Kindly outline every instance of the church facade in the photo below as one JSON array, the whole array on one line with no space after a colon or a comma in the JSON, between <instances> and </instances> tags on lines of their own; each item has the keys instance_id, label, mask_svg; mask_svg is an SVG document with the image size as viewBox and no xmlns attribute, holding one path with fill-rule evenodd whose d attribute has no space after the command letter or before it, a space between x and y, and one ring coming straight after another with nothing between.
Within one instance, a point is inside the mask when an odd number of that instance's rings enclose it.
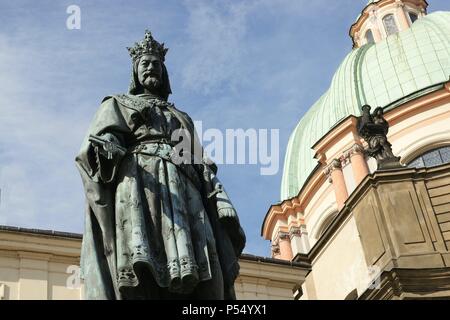
<instances>
[{"instance_id":1,"label":"church facade","mask_svg":"<svg viewBox=\"0 0 450 320\"><path fill-rule=\"evenodd\" d=\"M336 72L329 88L301 119L290 138L286 154L281 189L281 202L271 206L263 222L261 235L272 242L272 257L289 261L302 261L311 265L311 270L296 294L297 299L397 299L450 297L450 12L435 12L427 14L428 3L423 0L381 0L369 1L350 29L353 47ZM388 139L395 155L401 157L402 168L378 171L375 159L366 156L367 143L358 135L357 120L364 105L383 108L385 118L390 125Z\"/></svg>"}]
</instances>

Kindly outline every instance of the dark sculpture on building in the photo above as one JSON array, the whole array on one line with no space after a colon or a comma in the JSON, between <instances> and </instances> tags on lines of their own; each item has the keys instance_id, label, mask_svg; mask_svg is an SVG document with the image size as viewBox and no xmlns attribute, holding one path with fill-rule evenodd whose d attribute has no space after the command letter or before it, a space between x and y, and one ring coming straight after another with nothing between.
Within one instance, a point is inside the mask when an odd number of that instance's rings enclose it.
<instances>
[{"instance_id":1,"label":"dark sculpture on building","mask_svg":"<svg viewBox=\"0 0 450 320\"><path fill-rule=\"evenodd\" d=\"M87 202L85 231L82 244L81 271L87 299L235 299L234 282L239 270L238 259L245 245L245 236L234 208L216 176L218 167L203 156L203 150L190 117L166 100L171 92L168 74L164 62L167 49L153 38L150 32L146 31L144 39L132 48L128 48L133 64L129 93L106 97L96 114L76 159L77 165L82 177Z\"/></svg>"},{"instance_id":2,"label":"dark sculpture on building","mask_svg":"<svg viewBox=\"0 0 450 320\"><path fill-rule=\"evenodd\" d=\"M367 155L376 159L378 165L378 169L385 169L401 167L399 160L401 159L395 156L392 151L392 147L387 138L389 127L388 123L383 116L383 108L377 107L371 115L370 113L371 107L365 104L362 108L362 115L358 119L357 127L358 133L368 144L368 148L365 150Z\"/></svg>"}]
</instances>

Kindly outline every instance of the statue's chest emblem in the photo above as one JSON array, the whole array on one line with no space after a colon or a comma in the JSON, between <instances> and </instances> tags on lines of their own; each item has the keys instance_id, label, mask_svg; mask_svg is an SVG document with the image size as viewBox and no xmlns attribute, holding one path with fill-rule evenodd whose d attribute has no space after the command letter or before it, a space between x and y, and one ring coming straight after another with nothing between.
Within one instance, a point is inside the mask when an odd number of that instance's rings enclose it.
<instances>
[{"instance_id":1,"label":"statue's chest emblem","mask_svg":"<svg viewBox=\"0 0 450 320\"><path fill-rule=\"evenodd\" d=\"M146 99L138 97L131 97L128 95L118 95L117 98L122 105L134 111L130 116L132 122L135 130L148 130L150 126L163 131L167 131L168 127L178 126L181 126L168 108L175 106L171 103L157 99Z\"/></svg>"},{"instance_id":2,"label":"statue's chest emblem","mask_svg":"<svg viewBox=\"0 0 450 320\"><path fill-rule=\"evenodd\" d=\"M139 112L143 112L147 109L151 108L155 106L164 107L168 108L166 107L170 104L169 103L156 99L146 99L138 97L134 97L132 98L128 95L117 95L116 97L119 101L122 104L128 108L134 109L135 110Z\"/></svg>"}]
</instances>

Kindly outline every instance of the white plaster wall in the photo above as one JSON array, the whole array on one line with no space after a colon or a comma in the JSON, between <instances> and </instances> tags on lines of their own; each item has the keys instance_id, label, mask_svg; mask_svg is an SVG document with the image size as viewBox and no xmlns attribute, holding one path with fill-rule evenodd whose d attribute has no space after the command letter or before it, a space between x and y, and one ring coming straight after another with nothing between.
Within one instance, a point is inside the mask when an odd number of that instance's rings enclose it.
<instances>
[{"instance_id":1,"label":"white plaster wall","mask_svg":"<svg viewBox=\"0 0 450 320\"><path fill-rule=\"evenodd\" d=\"M305 220L306 228L308 233L310 246L314 246L314 245L317 240L316 236L317 232L321 225L321 222L325 219L327 215L337 210L337 206L334 191L332 186L327 179L325 183L324 183L305 209Z\"/></svg>"},{"instance_id":2,"label":"white plaster wall","mask_svg":"<svg viewBox=\"0 0 450 320\"><path fill-rule=\"evenodd\" d=\"M281 220L277 220L275 224L275 226L273 230L272 236L272 240L270 241L275 241L278 235L278 230L280 230L280 228L287 228L288 226L287 221Z\"/></svg>"},{"instance_id":3,"label":"white plaster wall","mask_svg":"<svg viewBox=\"0 0 450 320\"><path fill-rule=\"evenodd\" d=\"M346 184L346 188L349 196L356 188L355 178L353 172L352 166L350 162L348 164L344 166L342 170L344 177L345 182Z\"/></svg>"},{"instance_id":4,"label":"white plaster wall","mask_svg":"<svg viewBox=\"0 0 450 320\"><path fill-rule=\"evenodd\" d=\"M2 256L0 251L0 284L4 284L4 289L2 290L4 295L0 298L1 300L12 299L17 299L19 295L19 289L18 285L19 279L19 260L6 256Z\"/></svg>"},{"instance_id":5,"label":"white plaster wall","mask_svg":"<svg viewBox=\"0 0 450 320\"><path fill-rule=\"evenodd\" d=\"M359 294L365 291L372 279L366 264L356 225L353 216L349 216L334 237L316 258L313 262L312 267L312 273L308 275L307 280L312 275L314 279L314 295L316 299L337 300L345 299L352 290L357 289ZM308 286L304 286L304 289L308 290Z\"/></svg>"},{"instance_id":6,"label":"white plaster wall","mask_svg":"<svg viewBox=\"0 0 450 320\"><path fill-rule=\"evenodd\" d=\"M393 126L390 130L389 138L393 146L393 153L402 157L402 162L412 160L417 156L430 149L441 146L446 144L450 144L450 103L446 103L439 106L408 118Z\"/></svg>"},{"instance_id":7,"label":"white plaster wall","mask_svg":"<svg viewBox=\"0 0 450 320\"><path fill-rule=\"evenodd\" d=\"M9 300L45 300L49 299L72 300L79 300L81 297L81 287L73 289L66 287L67 280L71 273L66 273L67 267L72 264L69 262L64 263L60 262L55 263L41 260L17 258L6 256L0 252L0 285L4 284L4 297L0 297L0 299Z\"/></svg>"}]
</instances>

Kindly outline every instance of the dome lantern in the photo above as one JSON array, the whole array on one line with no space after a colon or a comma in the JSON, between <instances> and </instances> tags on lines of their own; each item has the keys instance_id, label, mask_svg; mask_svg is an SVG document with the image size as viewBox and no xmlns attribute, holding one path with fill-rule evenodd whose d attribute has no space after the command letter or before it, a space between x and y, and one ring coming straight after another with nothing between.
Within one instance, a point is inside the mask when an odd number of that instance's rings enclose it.
<instances>
[{"instance_id":1,"label":"dome lantern","mask_svg":"<svg viewBox=\"0 0 450 320\"><path fill-rule=\"evenodd\" d=\"M349 33L353 41L353 47L357 48L369 43L377 43L391 35L395 34L411 27L414 22L426 15L426 10L428 3L424 0L370 0L350 29Z\"/></svg>"}]
</instances>

